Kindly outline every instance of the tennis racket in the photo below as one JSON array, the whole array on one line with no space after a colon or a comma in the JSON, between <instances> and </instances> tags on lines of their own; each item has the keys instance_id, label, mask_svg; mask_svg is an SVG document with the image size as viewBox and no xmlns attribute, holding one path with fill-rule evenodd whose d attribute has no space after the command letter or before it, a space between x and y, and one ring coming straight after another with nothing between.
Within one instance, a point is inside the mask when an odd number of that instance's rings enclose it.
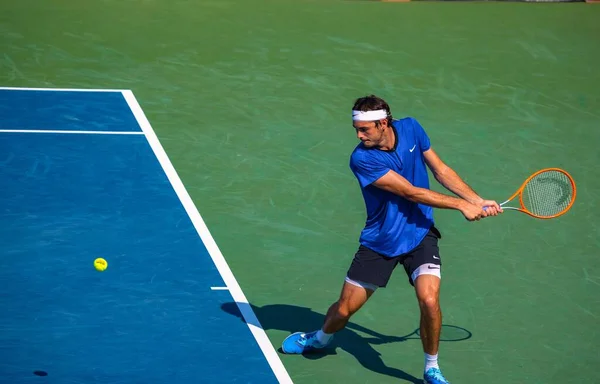
<instances>
[{"instance_id":1,"label":"tennis racket","mask_svg":"<svg viewBox=\"0 0 600 384\"><path fill-rule=\"evenodd\" d=\"M506 201L500 204L503 210L515 210L527 214L532 217L540 219L550 219L558 217L566 213L572 206L576 197L576 186L573 178L564 170L557 168L546 168L536 172L529 176L516 192ZM519 207L513 206L504 206L508 203L518 198Z\"/></svg>"}]
</instances>

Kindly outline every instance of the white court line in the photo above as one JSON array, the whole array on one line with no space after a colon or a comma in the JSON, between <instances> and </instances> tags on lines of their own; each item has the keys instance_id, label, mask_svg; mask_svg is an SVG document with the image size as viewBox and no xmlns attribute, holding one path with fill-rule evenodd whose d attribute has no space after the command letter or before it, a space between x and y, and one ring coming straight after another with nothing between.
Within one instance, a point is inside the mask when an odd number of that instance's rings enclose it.
<instances>
[{"instance_id":1,"label":"white court line","mask_svg":"<svg viewBox=\"0 0 600 384\"><path fill-rule=\"evenodd\" d=\"M227 287L211 287L211 290L229 290L229 288Z\"/></svg>"},{"instance_id":2,"label":"white court line","mask_svg":"<svg viewBox=\"0 0 600 384\"><path fill-rule=\"evenodd\" d=\"M124 90L123 95L136 118L138 123L144 132L149 143L184 207L226 284L234 300L245 305L237 305L240 311L279 382L284 384L293 383L288 373L255 315L239 285L191 198L174 168L132 91Z\"/></svg>"},{"instance_id":3,"label":"white court line","mask_svg":"<svg viewBox=\"0 0 600 384\"><path fill-rule=\"evenodd\" d=\"M0 87L0 90L12 90L35 91L59 91L66 92L64 91L73 92L116 92L121 93L125 90L119 89L95 89L73 88L40 88L18 87Z\"/></svg>"},{"instance_id":4,"label":"white court line","mask_svg":"<svg viewBox=\"0 0 600 384\"><path fill-rule=\"evenodd\" d=\"M0 129L0 133L43 133L66 134L88 134L125 135L144 135L143 131L132 132L124 131L88 131L66 130L35 130L13 129Z\"/></svg>"}]
</instances>

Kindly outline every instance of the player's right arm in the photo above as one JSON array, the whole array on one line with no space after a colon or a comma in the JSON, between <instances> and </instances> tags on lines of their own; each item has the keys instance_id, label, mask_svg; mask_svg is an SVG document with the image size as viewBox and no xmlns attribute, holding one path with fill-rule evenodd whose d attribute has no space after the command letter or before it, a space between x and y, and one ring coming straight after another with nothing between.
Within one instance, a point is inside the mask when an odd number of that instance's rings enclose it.
<instances>
[{"instance_id":1,"label":"player's right arm","mask_svg":"<svg viewBox=\"0 0 600 384\"><path fill-rule=\"evenodd\" d=\"M463 199L443 194L427 189L414 186L410 182L400 175L392 170L389 171L372 183L374 186L395 194L415 203L423 204L437 208L459 210L465 217L469 221L477 220L488 215L480 207Z\"/></svg>"},{"instance_id":2,"label":"player's right arm","mask_svg":"<svg viewBox=\"0 0 600 384\"><path fill-rule=\"evenodd\" d=\"M467 220L478 220L483 217L487 216L482 207L461 198L443 194L424 188L416 187L405 178L392 170L376 156L372 153L367 151L357 150L351 156L350 163L350 167L363 188L370 185L395 194L410 201L438 208L459 210L464 215Z\"/></svg>"}]
</instances>

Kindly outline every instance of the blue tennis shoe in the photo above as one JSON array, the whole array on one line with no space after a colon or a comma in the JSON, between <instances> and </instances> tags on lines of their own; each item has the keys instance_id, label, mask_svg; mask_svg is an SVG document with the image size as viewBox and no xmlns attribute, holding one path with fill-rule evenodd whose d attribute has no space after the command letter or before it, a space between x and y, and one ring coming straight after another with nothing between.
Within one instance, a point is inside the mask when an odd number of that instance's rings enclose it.
<instances>
[{"instance_id":1,"label":"blue tennis shoe","mask_svg":"<svg viewBox=\"0 0 600 384\"><path fill-rule=\"evenodd\" d=\"M424 383L427 384L450 384L450 382L445 379L441 372L438 368L430 368L425 372L424 377Z\"/></svg>"},{"instance_id":2,"label":"blue tennis shoe","mask_svg":"<svg viewBox=\"0 0 600 384\"><path fill-rule=\"evenodd\" d=\"M317 331L312 332L308 333L299 332L292 334L285 339L282 344L282 349L284 353L289 354L301 354L321 349L325 347L331 343L332 337L327 344L323 344L316 338Z\"/></svg>"}]
</instances>

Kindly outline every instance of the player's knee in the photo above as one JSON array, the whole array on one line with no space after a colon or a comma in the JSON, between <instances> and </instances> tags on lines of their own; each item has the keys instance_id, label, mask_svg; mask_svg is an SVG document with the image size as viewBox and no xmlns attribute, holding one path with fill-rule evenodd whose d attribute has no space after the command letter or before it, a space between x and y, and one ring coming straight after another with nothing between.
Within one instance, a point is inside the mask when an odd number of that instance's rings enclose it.
<instances>
[{"instance_id":1,"label":"player's knee","mask_svg":"<svg viewBox=\"0 0 600 384\"><path fill-rule=\"evenodd\" d=\"M359 299L355 297L342 297L337 303L335 310L336 316L341 319L348 319L358 311L362 306L367 299Z\"/></svg>"},{"instance_id":2,"label":"player's knee","mask_svg":"<svg viewBox=\"0 0 600 384\"><path fill-rule=\"evenodd\" d=\"M349 303L343 301L339 301L337 306L336 309L336 317L342 319L348 319L352 316L355 311L350 307Z\"/></svg>"},{"instance_id":3,"label":"player's knee","mask_svg":"<svg viewBox=\"0 0 600 384\"><path fill-rule=\"evenodd\" d=\"M353 296L349 297L342 297L338 302L337 313L339 317L347 319L356 313L364 304L367 300L367 298Z\"/></svg>"},{"instance_id":4,"label":"player's knee","mask_svg":"<svg viewBox=\"0 0 600 384\"><path fill-rule=\"evenodd\" d=\"M429 312L436 311L439 307L439 300L437 296L437 295L432 292L420 296L419 299L419 305L422 311L425 312Z\"/></svg>"},{"instance_id":5,"label":"player's knee","mask_svg":"<svg viewBox=\"0 0 600 384\"><path fill-rule=\"evenodd\" d=\"M439 308L439 279L437 276L425 275L421 275L415 283L415 287L417 296L421 310L426 312L435 311Z\"/></svg>"}]
</instances>

